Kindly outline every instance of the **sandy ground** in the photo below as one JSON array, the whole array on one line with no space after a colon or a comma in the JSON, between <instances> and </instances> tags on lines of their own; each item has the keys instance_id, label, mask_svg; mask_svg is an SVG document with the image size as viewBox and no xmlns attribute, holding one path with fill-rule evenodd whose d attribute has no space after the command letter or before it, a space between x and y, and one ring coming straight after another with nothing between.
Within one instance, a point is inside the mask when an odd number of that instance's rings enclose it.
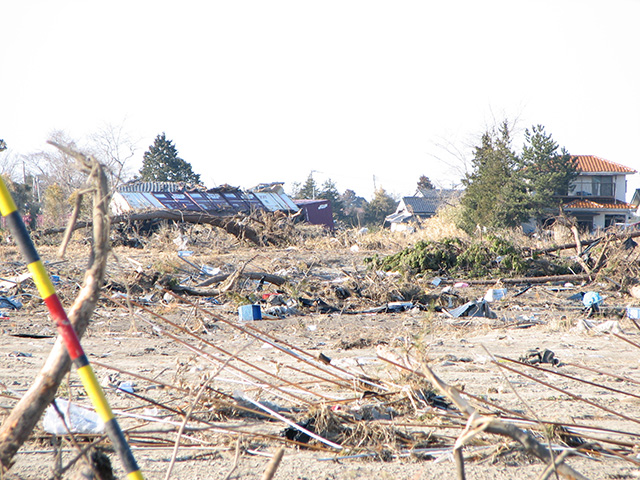
<instances>
[{"instance_id":1,"label":"sandy ground","mask_svg":"<svg viewBox=\"0 0 640 480\"><path fill-rule=\"evenodd\" d=\"M464 423L454 411L444 412L420 403L412 405L402 393L411 383L404 372L376 357L379 349L402 355L405 351L425 360L444 381L491 404L473 403L484 412L496 412L500 408L530 419L572 426L607 449L569 458L568 463L588 478L635 478L640 475L636 453L640 436L639 349L618 336L640 344L640 336L632 322L616 313L590 319L595 325L611 320L619 336L576 328L586 319L577 304L566 299L576 290L558 291L540 285L517 297L508 297L491 305L498 318L452 318L442 313L415 309L401 313L331 314L309 313L249 323L261 331L259 340L248 334L232 303L217 305L207 299L195 299L205 310L171 301L154 300L149 308L183 328L179 331L161 319L137 309L135 313L106 301L102 301L82 342L122 426L131 432L131 445L145 478L165 478L181 418L171 414L172 410L187 411L204 381L222 394L240 394L291 410L282 414L299 422L321 407L359 419L363 428L402 432L414 439L432 435L431 452L416 454L399 447L390 436L356 449L353 445L340 451L311 441L309 447L288 445L275 479L409 479L456 478L450 448ZM270 458L283 442L265 435L281 436L286 424L226 410L207 392L194 407L193 420L187 424L171 478L207 479L218 478L233 478L260 478ZM1 406L5 412L28 387L53 346L55 332L42 305L34 301L0 321L0 377L3 387ZM509 440L481 433L465 450L467 479L538 478L546 467ZM329 376L265 342L265 333L281 341L300 355L315 358L323 354L346 375L371 379L385 386L390 398L362 396L363 388L334 385L326 380L311 382L305 372L314 371ZM56 449L41 424L15 458L16 463L4 479L54 478ZM499 367L493 355L516 360L534 348L551 350L561 365L541 364L547 371L503 361L527 376ZM325 258L313 273L325 282L361 260L357 255L352 261ZM274 251L264 257L272 272L318 253ZM89 405L74 371L59 391L59 396ZM111 267L112 278L123 268L121 259L137 254L136 261L147 266L154 255L120 250L120 265ZM248 373L262 380L272 378L250 366L255 365L279 378L280 391L266 387ZM60 275L68 288L83 268L66 266ZM77 455L69 441L62 440L62 465ZM459 290L462 298L471 299L483 294L486 286ZM622 308L630 301L611 293L605 304ZM121 382L133 382L136 397L113 389ZM117 457L107 449L118 478L125 478ZM229 359L220 349L242 358L222 365L218 359ZM383 415L362 416L369 406ZM314 406L291 399L291 391ZM71 302L74 291L61 287ZM96 436L79 435L82 444ZM337 458L367 452L365 457ZM554 436L553 445L563 446L563 442Z\"/></svg>"}]
</instances>

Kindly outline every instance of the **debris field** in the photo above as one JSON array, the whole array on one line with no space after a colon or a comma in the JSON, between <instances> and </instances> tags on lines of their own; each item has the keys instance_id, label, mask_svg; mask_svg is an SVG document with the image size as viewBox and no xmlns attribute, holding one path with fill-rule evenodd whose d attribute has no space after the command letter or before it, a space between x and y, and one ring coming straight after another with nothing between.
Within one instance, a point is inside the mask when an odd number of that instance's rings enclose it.
<instances>
[{"instance_id":1,"label":"debris field","mask_svg":"<svg viewBox=\"0 0 640 480\"><path fill-rule=\"evenodd\" d=\"M424 247L401 236L351 232L333 237L318 232L290 245L255 247L205 225L193 230L165 227L139 248L113 247L101 295L82 343L146 478L258 478L279 455L272 478L461 478L543 478L545 471L578 478L635 478L638 474L640 374L639 301L633 296L639 249L626 244L634 235L602 238L588 256L565 250L490 251L483 252L504 258L472 274L477 262L431 269ZM0 372L3 419L34 380L56 340L56 331L14 245L2 244L0 274ZM47 411L3 478L74 478L84 460L79 450L105 452L117 479L125 475L73 368L56 394L56 407ZM63 259L56 257L55 241L45 239L37 246L65 307L71 306L82 284L88 253L83 231L77 231ZM449 255L469 247L458 242L437 253ZM534 261L544 282L526 278ZM402 251L413 260L385 260Z\"/></svg>"}]
</instances>

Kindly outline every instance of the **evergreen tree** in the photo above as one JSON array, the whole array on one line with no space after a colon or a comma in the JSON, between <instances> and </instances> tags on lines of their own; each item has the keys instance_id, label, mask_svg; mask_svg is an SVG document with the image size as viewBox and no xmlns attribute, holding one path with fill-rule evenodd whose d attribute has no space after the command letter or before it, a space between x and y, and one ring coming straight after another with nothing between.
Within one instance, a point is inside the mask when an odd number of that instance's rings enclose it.
<instances>
[{"instance_id":1,"label":"evergreen tree","mask_svg":"<svg viewBox=\"0 0 640 480\"><path fill-rule=\"evenodd\" d=\"M318 187L313 177L313 172L311 172L305 182L302 186L296 183L295 185L293 194L294 198L305 199L315 199L318 194Z\"/></svg>"},{"instance_id":2,"label":"evergreen tree","mask_svg":"<svg viewBox=\"0 0 640 480\"><path fill-rule=\"evenodd\" d=\"M330 201L335 221L336 220L344 220L344 206L341 200L339 190L338 192L335 182L329 179L324 182L321 189L317 196L319 198L326 199Z\"/></svg>"},{"instance_id":3,"label":"evergreen tree","mask_svg":"<svg viewBox=\"0 0 640 480\"><path fill-rule=\"evenodd\" d=\"M543 126L537 125L525 130L525 143L522 154L523 170L531 196L532 210L532 216L538 220L542 219L547 216L556 214L561 201L561 196L568 194L569 187L578 175L576 164L569 153L563 148L559 150L559 146L552 138L551 134L547 134Z\"/></svg>"},{"instance_id":4,"label":"evergreen tree","mask_svg":"<svg viewBox=\"0 0 640 480\"><path fill-rule=\"evenodd\" d=\"M362 197L357 196L354 190L346 189L340 196L340 201L343 206L343 220L352 226L362 226L364 219L365 208L368 202Z\"/></svg>"},{"instance_id":5,"label":"evergreen tree","mask_svg":"<svg viewBox=\"0 0 640 480\"><path fill-rule=\"evenodd\" d=\"M200 175L193 172L191 164L179 157L176 148L171 141L166 139L165 132L155 138L154 144L150 146L148 151L144 153L142 167L140 171L140 180L145 181L174 182L183 182L196 184L200 183Z\"/></svg>"},{"instance_id":6,"label":"evergreen tree","mask_svg":"<svg viewBox=\"0 0 640 480\"><path fill-rule=\"evenodd\" d=\"M521 162L511 147L511 134L506 120L500 127L498 131L494 130L485 132L482 137L480 146L475 147L472 163L472 171L461 181L466 188L462 201L463 210L461 228L470 233L478 226L489 227L513 227L528 219L530 212L529 200L522 176Z\"/></svg>"},{"instance_id":7,"label":"evergreen tree","mask_svg":"<svg viewBox=\"0 0 640 480\"><path fill-rule=\"evenodd\" d=\"M378 188L375 192L372 200L365 206L365 223L373 225L383 225L385 217L395 212L398 202L382 188Z\"/></svg>"},{"instance_id":8,"label":"evergreen tree","mask_svg":"<svg viewBox=\"0 0 640 480\"><path fill-rule=\"evenodd\" d=\"M417 188L421 190L432 190L436 188L434 186L428 177L422 174L419 178L417 185Z\"/></svg>"}]
</instances>

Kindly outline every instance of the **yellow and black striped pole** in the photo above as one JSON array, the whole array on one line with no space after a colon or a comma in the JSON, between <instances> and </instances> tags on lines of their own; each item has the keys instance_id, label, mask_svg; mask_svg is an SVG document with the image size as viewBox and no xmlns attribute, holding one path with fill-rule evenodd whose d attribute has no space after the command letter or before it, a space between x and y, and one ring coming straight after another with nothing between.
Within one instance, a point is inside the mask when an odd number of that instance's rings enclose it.
<instances>
[{"instance_id":1,"label":"yellow and black striped pole","mask_svg":"<svg viewBox=\"0 0 640 480\"><path fill-rule=\"evenodd\" d=\"M57 326L58 333L62 337L69 355L78 372L83 385L97 412L105 425L105 429L119 456L127 473L127 478L132 480L143 479L142 475L124 435L108 403L103 391L87 358L82 348L79 340L56 293L50 278L38 254L8 189L4 181L0 175L0 211L17 243L40 294Z\"/></svg>"}]
</instances>

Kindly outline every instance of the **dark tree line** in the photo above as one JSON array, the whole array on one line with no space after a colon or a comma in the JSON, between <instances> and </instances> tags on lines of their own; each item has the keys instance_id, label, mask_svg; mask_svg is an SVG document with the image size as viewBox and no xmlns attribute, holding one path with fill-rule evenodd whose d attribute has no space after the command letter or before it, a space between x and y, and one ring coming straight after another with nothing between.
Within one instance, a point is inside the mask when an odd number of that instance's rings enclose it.
<instances>
[{"instance_id":1,"label":"dark tree line","mask_svg":"<svg viewBox=\"0 0 640 480\"><path fill-rule=\"evenodd\" d=\"M326 199L331 202L334 218L337 222L349 227L374 226L382 226L387 215L393 213L399 203L381 187L376 190L371 201L359 196L352 189L347 189L341 194L338 190L334 181L330 179L326 180L322 185L318 185L313 177L313 173L310 173L303 185L296 184L292 193L292 198L317 199Z\"/></svg>"}]
</instances>

